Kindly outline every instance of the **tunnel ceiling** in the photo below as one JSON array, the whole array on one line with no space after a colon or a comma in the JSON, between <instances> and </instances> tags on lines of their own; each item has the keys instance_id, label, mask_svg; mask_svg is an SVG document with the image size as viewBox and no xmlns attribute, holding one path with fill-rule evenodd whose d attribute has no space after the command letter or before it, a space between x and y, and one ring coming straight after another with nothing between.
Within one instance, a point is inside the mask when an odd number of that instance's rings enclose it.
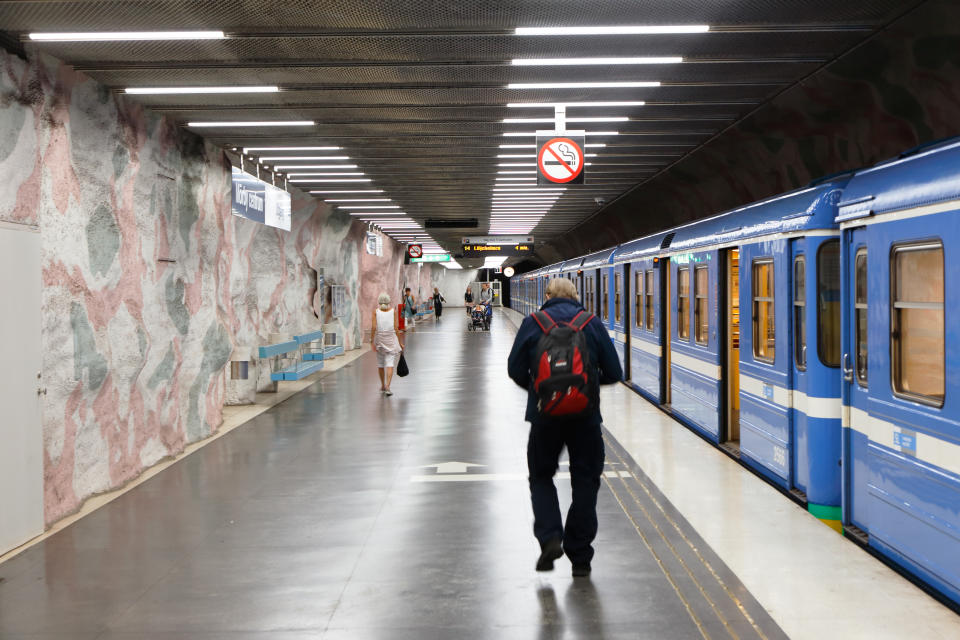
<instances>
[{"instance_id":1,"label":"tunnel ceiling","mask_svg":"<svg viewBox=\"0 0 960 640\"><path fill-rule=\"evenodd\" d=\"M504 135L551 128L554 102L644 102L644 106L568 107L567 118L627 118L612 122L569 123L567 127L587 129L587 148L586 185L568 187L531 230L541 244L559 236L631 187L659 172L757 107L859 43L909 7L898 0L812 0L803 2L668 0L437 2L382 0L355 2L6 2L0 3L0 26L27 43L29 33L166 30L222 30L225 39L30 43L29 47L58 57L119 92L129 87L279 86L276 93L139 95L136 100L180 123L220 121L314 121L309 127L189 127L223 148L272 147L341 147L338 151L251 152L253 157L346 156L349 160L269 160L266 166L357 164L357 169L278 169L283 173L355 172L371 182L295 184L303 190L383 190L377 194L314 195L321 198L385 197L422 226L429 219L478 218L477 228L426 229L443 248L457 252L461 235L485 235L490 229L493 187L533 175L498 171L534 171L534 137ZM516 35L517 27L625 26L706 25L709 31L688 34ZM682 61L665 64L513 64L514 59L682 57ZM512 83L659 82L657 87L508 89ZM541 118L544 123L507 123L512 118ZM549 103L537 108L510 108L512 103ZM520 228L506 220L494 228Z\"/></svg>"}]
</instances>

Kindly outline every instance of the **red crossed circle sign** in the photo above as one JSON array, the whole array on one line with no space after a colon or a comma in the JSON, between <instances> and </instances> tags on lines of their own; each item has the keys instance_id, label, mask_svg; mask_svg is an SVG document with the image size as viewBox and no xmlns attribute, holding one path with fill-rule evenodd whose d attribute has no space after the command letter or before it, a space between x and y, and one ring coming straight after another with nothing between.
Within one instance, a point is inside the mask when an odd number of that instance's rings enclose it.
<instances>
[{"instance_id":1,"label":"red crossed circle sign","mask_svg":"<svg viewBox=\"0 0 960 640\"><path fill-rule=\"evenodd\" d=\"M581 174L584 164L584 152L578 144L569 138L559 137L550 140L540 148L538 155L538 166L542 175L552 182L561 183L569 182Z\"/></svg>"},{"instance_id":2,"label":"red crossed circle sign","mask_svg":"<svg viewBox=\"0 0 960 640\"><path fill-rule=\"evenodd\" d=\"M409 245L407 250L409 257L414 258L421 258L423 254L422 245L418 244Z\"/></svg>"}]
</instances>

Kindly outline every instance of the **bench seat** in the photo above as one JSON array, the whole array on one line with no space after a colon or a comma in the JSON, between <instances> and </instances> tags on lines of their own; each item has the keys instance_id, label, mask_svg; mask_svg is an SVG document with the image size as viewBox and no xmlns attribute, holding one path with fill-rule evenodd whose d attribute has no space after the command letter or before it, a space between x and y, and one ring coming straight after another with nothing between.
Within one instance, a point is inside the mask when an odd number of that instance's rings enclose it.
<instances>
[{"instance_id":1,"label":"bench seat","mask_svg":"<svg viewBox=\"0 0 960 640\"><path fill-rule=\"evenodd\" d=\"M300 362L280 370L271 373L271 380L276 381L291 381L300 380L322 369L323 369L323 362L319 361L305 362Z\"/></svg>"}]
</instances>

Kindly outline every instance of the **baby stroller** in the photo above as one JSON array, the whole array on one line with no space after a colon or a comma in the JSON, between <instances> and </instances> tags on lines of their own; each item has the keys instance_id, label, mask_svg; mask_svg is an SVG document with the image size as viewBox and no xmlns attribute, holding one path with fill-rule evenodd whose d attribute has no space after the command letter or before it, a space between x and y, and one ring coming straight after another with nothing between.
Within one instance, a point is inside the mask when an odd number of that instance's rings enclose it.
<instances>
[{"instance_id":1,"label":"baby stroller","mask_svg":"<svg viewBox=\"0 0 960 640\"><path fill-rule=\"evenodd\" d=\"M490 305L483 305L479 304L474 306L471 310L468 326L468 331L489 331L492 318L492 309Z\"/></svg>"}]
</instances>

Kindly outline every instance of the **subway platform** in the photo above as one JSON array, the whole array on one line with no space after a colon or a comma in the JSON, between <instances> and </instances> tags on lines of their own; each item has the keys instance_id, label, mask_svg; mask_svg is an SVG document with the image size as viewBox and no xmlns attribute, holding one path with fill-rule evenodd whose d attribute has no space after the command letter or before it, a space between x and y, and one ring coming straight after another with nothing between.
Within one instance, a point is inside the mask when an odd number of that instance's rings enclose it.
<instances>
[{"instance_id":1,"label":"subway platform","mask_svg":"<svg viewBox=\"0 0 960 640\"><path fill-rule=\"evenodd\" d=\"M598 505L600 528L591 578L572 578L563 558L552 573L538 573L525 471L526 426L522 419L525 395L505 377L506 358L520 316L509 310L498 311L491 333L467 333L463 316L452 309L439 323L425 322L409 337L410 377L395 380L393 398L379 395L373 354L367 354L193 454L72 525L0 565L0 639L349 639L748 638L955 638L960 636L960 618L622 386L603 391L607 464ZM569 487L560 468L561 501L569 500Z\"/></svg>"}]
</instances>

